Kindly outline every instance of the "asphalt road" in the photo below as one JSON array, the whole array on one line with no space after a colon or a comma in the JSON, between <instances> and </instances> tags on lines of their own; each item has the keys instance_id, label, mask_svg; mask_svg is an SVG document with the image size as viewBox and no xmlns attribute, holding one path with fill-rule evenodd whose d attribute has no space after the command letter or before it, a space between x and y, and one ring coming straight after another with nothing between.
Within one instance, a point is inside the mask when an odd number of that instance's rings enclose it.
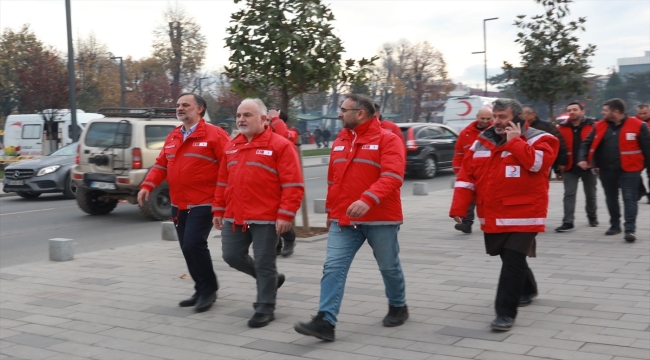
<instances>
[{"instance_id":1,"label":"asphalt road","mask_svg":"<svg viewBox=\"0 0 650 360\"><path fill-rule=\"evenodd\" d=\"M159 222L145 220L137 206L121 202L111 214L104 216L90 216L82 212L77 206L75 201L64 199L62 195L45 194L36 199L27 200L16 196L0 198L0 268L48 259L48 238L66 238L74 240L76 254L124 246L159 239L161 230ZM310 213L313 212L313 199L324 199L326 195L326 184L327 166L305 168L305 179ZM441 171L436 178L429 180L421 180L407 177L402 188L403 194L411 194L414 181L426 181L429 185L429 191L433 191L450 188L452 171Z\"/></svg>"}]
</instances>

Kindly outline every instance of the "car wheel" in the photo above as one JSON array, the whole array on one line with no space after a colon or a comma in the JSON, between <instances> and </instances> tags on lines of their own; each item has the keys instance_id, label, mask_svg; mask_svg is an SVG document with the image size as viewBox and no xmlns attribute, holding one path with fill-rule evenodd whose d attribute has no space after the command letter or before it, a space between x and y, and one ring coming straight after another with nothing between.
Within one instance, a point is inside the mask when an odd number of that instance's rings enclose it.
<instances>
[{"instance_id":1,"label":"car wheel","mask_svg":"<svg viewBox=\"0 0 650 360\"><path fill-rule=\"evenodd\" d=\"M434 156L428 156L424 161L422 168L420 170L420 177L423 178L429 179L435 177L435 176L437 172L437 164L436 160Z\"/></svg>"},{"instance_id":2,"label":"car wheel","mask_svg":"<svg viewBox=\"0 0 650 360\"><path fill-rule=\"evenodd\" d=\"M168 186L163 185L153 190L150 194L149 201L145 202L144 206L140 207L142 214L149 219L158 221L163 220L168 220L171 216L171 201Z\"/></svg>"},{"instance_id":3,"label":"car wheel","mask_svg":"<svg viewBox=\"0 0 650 360\"><path fill-rule=\"evenodd\" d=\"M68 173L65 178L64 181L64 189L63 193L64 197L69 198L67 199L72 199L76 198L77 186L75 182L71 179L70 173Z\"/></svg>"},{"instance_id":4,"label":"car wheel","mask_svg":"<svg viewBox=\"0 0 650 360\"><path fill-rule=\"evenodd\" d=\"M76 195L77 204L81 210L91 215L104 215L112 212L117 205L118 201L114 199L100 199L106 193L98 190L92 190L81 186L77 188Z\"/></svg>"},{"instance_id":5,"label":"car wheel","mask_svg":"<svg viewBox=\"0 0 650 360\"><path fill-rule=\"evenodd\" d=\"M38 197L43 193L29 192L17 192L18 195L23 198L28 199L33 199Z\"/></svg>"}]
</instances>

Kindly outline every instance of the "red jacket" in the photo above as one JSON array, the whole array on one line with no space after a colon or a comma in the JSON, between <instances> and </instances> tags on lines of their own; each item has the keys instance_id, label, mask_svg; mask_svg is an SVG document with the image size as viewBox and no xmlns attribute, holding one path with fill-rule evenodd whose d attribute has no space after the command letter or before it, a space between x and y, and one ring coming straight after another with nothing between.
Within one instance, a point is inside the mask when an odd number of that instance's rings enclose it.
<instances>
[{"instance_id":1,"label":"red jacket","mask_svg":"<svg viewBox=\"0 0 650 360\"><path fill-rule=\"evenodd\" d=\"M633 172L642 171L645 166L645 158L640 143L640 134L643 121L635 117L628 117L624 122L621 128L619 138L619 147L622 170L626 172ZM608 121L601 121L595 125L595 135L590 147L587 159L587 163L591 164L596 150L606 133L609 126Z\"/></svg>"},{"instance_id":2,"label":"red jacket","mask_svg":"<svg viewBox=\"0 0 650 360\"><path fill-rule=\"evenodd\" d=\"M565 120L557 126L560 133L563 137L565 141L567 150L567 163L565 171L569 171L572 167L574 156L579 156L579 154L573 154L574 145L573 143L574 137L573 130L573 126L569 120ZM580 133L580 137L583 142L586 139L594 127L594 123L590 120L583 120L586 122L582 128Z\"/></svg>"},{"instance_id":3,"label":"red jacket","mask_svg":"<svg viewBox=\"0 0 650 360\"><path fill-rule=\"evenodd\" d=\"M452 163L452 169L456 175L460 170L464 156L476 139L486 128L481 130L476 127L478 121L474 121L468 125L461 131L459 135L455 146L455 150L454 157Z\"/></svg>"},{"instance_id":4,"label":"red jacket","mask_svg":"<svg viewBox=\"0 0 650 360\"><path fill-rule=\"evenodd\" d=\"M491 127L480 135L465 156L456 182L450 216L465 217L471 201L476 200L477 211L482 230L486 233L527 232L544 232L548 208L549 172L556 158L559 147L559 140L552 135L537 129L527 128L521 137L510 141L502 145L497 145L501 138Z\"/></svg>"},{"instance_id":5,"label":"red jacket","mask_svg":"<svg viewBox=\"0 0 650 360\"><path fill-rule=\"evenodd\" d=\"M140 188L151 191L167 179L172 205L181 210L189 209L198 206L211 206L219 169L219 164L223 158L225 145L229 140L228 134L221 128L207 123L202 118L193 132L184 142L183 135L180 130L182 125L176 128L167 136L164 146L156 160L155 164L150 170Z\"/></svg>"},{"instance_id":6,"label":"red jacket","mask_svg":"<svg viewBox=\"0 0 650 360\"><path fill-rule=\"evenodd\" d=\"M284 121L280 117L276 117L271 120L271 126L273 131L279 135L286 138L295 145L298 141L298 132L294 129L289 129Z\"/></svg>"},{"instance_id":7,"label":"red jacket","mask_svg":"<svg viewBox=\"0 0 650 360\"><path fill-rule=\"evenodd\" d=\"M273 132L268 126L263 133L258 134L249 142L243 134L238 135L226 145L225 158L221 165L212 208L214 215L238 225L255 224L273 224L277 220L291 221L300 207L304 191L303 178L297 153L295 146L285 138Z\"/></svg>"},{"instance_id":8,"label":"red jacket","mask_svg":"<svg viewBox=\"0 0 650 360\"><path fill-rule=\"evenodd\" d=\"M326 209L329 219L336 221L342 226L361 224L375 225L396 224L401 224L403 220L400 193L400 189L403 182L405 164L404 145L396 135L383 129L378 119L374 118L352 130L343 129L333 143L328 172L328 190L326 202ZM357 200L361 200L370 206L370 210L362 217L351 219L346 214L348 207Z\"/></svg>"},{"instance_id":9,"label":"red jacket","mask_svg":"<svg viewBox=\"0 0 650 360\"><path fill-rule=\"evenodd\" d=\"M403 144L405 144L403 135L401 129L393 122L389 120L381 120L380 124L382 128L397 135Z\"/></svg>"}]
</instances>

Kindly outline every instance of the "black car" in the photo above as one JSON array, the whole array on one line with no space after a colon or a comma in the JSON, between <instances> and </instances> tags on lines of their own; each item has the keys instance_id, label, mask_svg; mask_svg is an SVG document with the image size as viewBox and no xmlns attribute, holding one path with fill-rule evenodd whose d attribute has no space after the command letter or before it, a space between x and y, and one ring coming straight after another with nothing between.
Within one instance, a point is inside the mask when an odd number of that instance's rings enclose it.
<instances>
[{"instance_id":1,"label":"black car","mask_svg":"<svg viewBox=\"0 0 650 360\"><path fill-rule=\"evenodd\" d=\"M406 170L409 173L413 173L422 178L434 178L438 170L451 168L455 150L455 146L458 136L456 132L450 127L444 125L431 123L399 123L397 125L401 130L404 138L407 151Z\"/></svg>"}]
</instances>

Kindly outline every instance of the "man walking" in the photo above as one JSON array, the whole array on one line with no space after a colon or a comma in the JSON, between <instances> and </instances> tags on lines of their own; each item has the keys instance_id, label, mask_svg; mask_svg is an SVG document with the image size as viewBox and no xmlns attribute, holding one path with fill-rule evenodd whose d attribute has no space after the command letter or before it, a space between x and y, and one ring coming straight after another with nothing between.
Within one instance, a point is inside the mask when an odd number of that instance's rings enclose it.
<instances>
[{"instance_id":1,"label":"man walking","mask_svg":"<svg viewBox=\"0 0 650 360\"><path fill-rule=\"evenodd\" d=\"M211 205L219 172L219 165L223 161L225 144L230 140L228 134L219 127L206 123L203 117L207 109L206 101L199 95L184 92L177 100L176 110L177 118L184 123L168 135L159 156L142 184L138 197L139 206L144 206L144 202L149 200L149 193L167 179L172 205L172 216L181 248L190 274L195 283L195 293L189 298L180 302L178 306L185 307L194 306L197 312L207 311L216 300L216 293L218 286L207 241L212 225Z\"/></svg>"},{"instance_id":2,"label":"man walking","mask_svg":"<svg viewBox=\"0 0 650 360\"><path fill-rule=\"evenodd\" d=\"M647 104L641 104L637 106L637 111L636 118L644 122L650 128L650 106ZM646 173L648 177L648 189L646 189L642 180L640 183L638 196L640 201L644 195L647 196L647 203L650 204L650 167L646 168Z\"/></svg>"},{"instance_id":3,"label":"man walking","mask_svg":"<svg viewBox=\"0 0 650 360\"><path fill-rule=\"evenodd\" d=\"M597 177L594 170L583 169L578 165L580 148L583 142L591 132L594 126L594 121L585 118L585 112L581 103L573 102L567 106L567 111L569 118L558 125L558 129L564 140L567 145L567 166L559 165L558 179L562 179L564 184L564 214L562 225L555 229L556 232L567 232L573 230L574 226L574 221L576 198L579 180L582 180L584 193L586 198L586 206L585 208L590 227L594 227L598 226L596 193Z\"/></svg>"},{"instance_id":4,"label":"man walking","mask_svg":"<svg viewBox=\"0 0 650 360\"><path fill-rule=\"evenodd\" d=\"M499 255L503 261L495 302L496 318L491 325L494 330L507 331L513 327L518 307L530 304L538 292L534 276L527 263L526 256L536 257L536 234L544 231L548 208L548 175L557 155L559 141L553 136L543 131L530 128L520 117L522 106L514 99L498 99L493 103L494 125L482 133L466 155L457 179L450 214L457 223L461 223L472 200L476 200L478 216L481 223L487 253L493 256Z\"/></svg>"},{"instance_id":5,"label":"man walking","mask_svg":"<svg viewBox=\"0 0 650 360\"><path fill-rule=\"evenodd\" d=\"M522 110L522 116L530 128L537 129L548 133L556 137L559 141L559 148L557 157L553 167L554 171L559 180L561 177L562 169L565 169L568 161L567 154L569 150L563 137L555 126L549 122L540 120L533 105L523 105Z\"/></svg>"},{"instance_id":6,"label":"man walking","mask_svg":"<svg viewBox=\"0 0 650 360\"><path fill-rule=\"evenodd\" d=\"M326 148L328 148L331 134L328 128L326 126L322 132L322 136L325 149Z\"/></svg>"},{"instance_id":7,"label":"man walking","mask_svg":"<svg viewBox=\"0 0 650 360\"><path fill-rule=\"evenodd\" d=\"M348 271L356 253L366 240L371 247L383 278L389 309L383 321L383 326L392 327L401 325L409 318L405 297L405 281L399 257L398 233L402 218L400 191L404 174L404 147L396 135L382 129L376 117L372 99L363 95L350 94L346 96L339 113L344 128L333 144L328 173L328 190L326 203L328 234L327 250L322 279L318 314L308 323L299 322L293 327L297 332L328 341L335 341L334 331L343 295Z\"/></svg>"},{"instance_id":8,"label":"man walking","mask_svg":"<svg viewBox=\"0 0 650 360\"><path fill-rule=\"evenodd\" d=\"M605 192L606 202L610 216L610 227L604 235L615 235L621 233L619 195L619 186L622 193L624 208L624 220L625 240L633 243L636 239L636 220L638 208L638 194L641 171L646 167L650 167L650 134L647 124L637 118L625 116L625 104L623 100L616 98L604 102L602 113L604 120L597 123L594 128L582 144L580 152L580 160L577 165L586 171L591 167L599 169L599 176Z\"/></svg>"},{"instance_id":9,"label":"man walking","mask_svg":"<svg viewBox=\"0 0 650 360\"><path fill-rule=\"evenodd\" d=\"M313 133L314 135L314 140L317 146L317 148L319 148L321 147L322 137L322 133L321 129L317 126Z\"/></svg>"},{"instance_id":10,"label":"man walking","mask_svg":"<svg viewBox=\"0 0 650 360\"><path fill-rule=\"evenodd\" d=\"M223 259L230 266L255 278L257 282L257 299L253 306L255 310L254 316L249 320L248 325L254 328L266 326L274 319L277 289L283 284L285 277L276 270L276 247L278 235L288 232L292 226L291 222L300 206L304 190L303 178L297 153L293 144L284 137L277 134L265 125L267 109L260 99L245 99L237 109L236 120L240 134L226 145L225 158L221 165L212 208L215 227L221 230ZM254 259L248 253L252 243Z\"/></svg>"},{"instance_id":11,"label":"man walking","mask_svg":"<svg viewBox=\"0 0 650 360\"><path fill-rule=\"evenodd\" d=\"M483 108L478 111L476 120L465 127L460 133L457 141L455 145L455 151L452 166L454 173L457 175L460 170L464 156L480 134L490 126L492 125L492 111L488 108ZM472 226L475 218L474 214L475 210L475 201L472 201L467 210L467 214L463 219L462 223L455 224L455 229L467 234L472 233Z\"/></svg>"}]
</instances>

